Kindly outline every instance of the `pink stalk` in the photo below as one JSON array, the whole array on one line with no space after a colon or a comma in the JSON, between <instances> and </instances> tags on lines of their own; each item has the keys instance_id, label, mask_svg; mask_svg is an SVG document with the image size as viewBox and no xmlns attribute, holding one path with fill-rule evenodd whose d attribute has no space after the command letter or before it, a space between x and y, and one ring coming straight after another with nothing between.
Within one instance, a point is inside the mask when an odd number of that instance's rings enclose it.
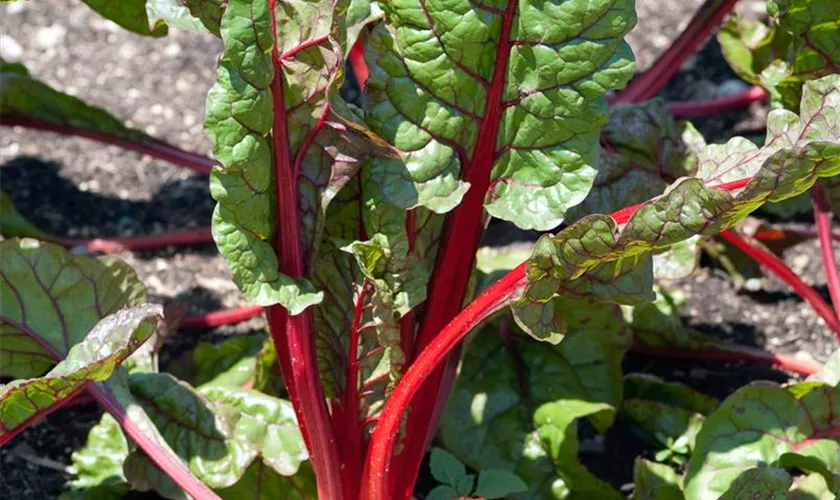
<instances>
[{"instance_id":1,"label":"pink stalk","mask_svg":"<svg viewBox=\"0 0 840 500\"><path fill-rule=\"evenodd\" d=\"M197 500L221 500L218 496L206 485L193 475L177 454L167 446L161 446L130 418L115 396L104 385L96 384L89 384L89 393L97 400L106 411L112 415L126 433L156 465L191 497Z\"/></svg>"},{"instance_id":2,"label":"pink stalk","mask_svg":"<svg viewBox=\"0 0 840 500\"><path fill-rule=\"evenodd\" d=\"M730 110L747 106L754 102L763 100L767 98L767 93L760 87L754 86L741 93L731 96L715 98L706 100L690 101L679 101L667 103L669 109L676 117L685 118L689 118L712 115L726 112Z\"/></svg>"},{"instance_id":3,"label":"pink stalk","mask_svg":"<svg viewBox=\"0 0 840 500\"><path fill-rule=\"evenodd\" d=\"M686 28L650 68L634 80L621 92L615 98L615 102L632 102L636 103L648 100L654 96L666 85L668 81L679 69L685 61L704 42L723 19L735 6L738 0L706 0L689 22Z\"/></svg>"},{"instance_id":4,"label":"pink stalk","mask_svg":"<svg viewBox=\"0 0 840 500\"><path fill-rule=\"evenodd\" d=\"M811 375L821 370L823 365L813 360L800 360L788 355L777 354L751 347L738 345L725 345L721 347L696 349L680 348L671 346L659 348L633 344L632 351L649 356L671 359L682 359L706 361L707 360L753 362L778 367L802 375Z\"/></svg>"},{"instance_id":5,"label":"pink stalk","mask_svg":"<svg viewBox=\"0 0 840 500\"><path fill-rule=\"evenodd\" d=\"M66 135L72 135L86 138L157 158L208 176L212 168L218 164L215 160L193 153L185 151L161 141L153 139L129 139L73 126L54 124L36 119L11 115L0 116L0 126L18 126L38 130L48 131Z\"/></svg>"},{"instance_id":6,"label":"pink stalk","mask_svg":"<svg viewBox=\"0 0 840 500\"><path fill-rule=\"evenodd\" d=\"M773 273L797 292L805 301L809 303L826 324L836 335L840 338L840 321L832 309L813 288L808 285L778 257L765 249L750 243L739 235L729 231L724 231L719 235L748 255L761 265Z\"/></svg>"},{"instance_id":7,"label":"pink stalk","mask_svg":"<svg viewBox=\"0 0 840 500\"><path fill-rule=\"evenodd\" d=\"M838 269L832 246L831 235L831 219L832 215L824 199L822 191L819 185L815 185L812 190L812 196L814 204L816 226L820 243L822 257L827 277L827 283L836 318L840 321L840 273Z\"/></svg>"},{"instance_id":8,"label":"pink stalk","mask_svg":"<svg viewBox=\"0 0 840 500\"><path fill-rule=\"evenodd\" d=\"M245 306L232 309L216 311L202 315L186 316L179 322L179 327L195 329L202 328L210 328L222 325L233 324L245 321L260 315L265 309L261 306Z\"/></svg>"},{"instance_id":9,"label":"pink stalk","mask_svg":"<svg viewBox=\"0 0 840 500\"><path fill-rule=\"evenodd\" d=\"M80 247L89 252L98 252L113 253L128 250L147 250L170 246L212 243L213 241L210 226L192 229L178 230L157 234L111 238L81 239L50 236L46 238L68 248Z\"/></svg>"}]
</instances>

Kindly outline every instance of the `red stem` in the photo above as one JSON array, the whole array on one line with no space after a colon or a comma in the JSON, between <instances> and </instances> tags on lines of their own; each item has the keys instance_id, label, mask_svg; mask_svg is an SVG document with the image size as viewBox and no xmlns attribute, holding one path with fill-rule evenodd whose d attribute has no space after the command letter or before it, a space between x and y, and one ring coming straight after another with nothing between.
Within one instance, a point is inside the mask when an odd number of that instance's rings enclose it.
<instances>
[{"instance_id":1,"label":"red stem","mask_svg":"<svg viewBox=\"0 0 840 500\"><path fill-rule=\"evenodd\" d=\"M397 497L389 491L389 478L401 472L393 469L391 459L400 424L409 404L414 396L442 363L449 358L448 354L456 347L466 334L513 298L526 283L525 270L525 262L500 279L472 302L446 326L427 348L423 350L410 366L387 400L376 426L369 446L364 475L361 498L368 500L392 500ZM408 486L400 484L400 489L413 488L413 484Z\"/></svg>"},{"instance_id":2,"label":"red stem","mask_svg":"<svg viewBox=\"0 0 840 500\"><path fill-rule=\"evenodd\" d=\"M752 235L752 238L762 241L772 241L786 238L788 235L796 237L809 238L818 238L817 231L808 229L798 229L782 228L780 229L772 229L759 231ZM829 234L829 238L834 241L840 242L840 233L833 231Z\"/></svg>"},{"instance_id":3,"label":"red stem","mask_svg":"<svg viewBox=\"0 0 840 500\"><path fill-rule=\"evenodd\" d=\"M46 238L68 248L82 247L89 252L98 252L113 253L128 250L149 250L169 246L213 243L212 233L210 227L202 227L193 229L177 230L158 234L111 238L82 239L51 236Z\"/></svg>"},{"instance_id":4,"label":"red stem","mask_svg":"<svg viewBox=\"0 0 840 500\"><path fill-rule=\"evenodd\" d=\"M367 291L367 283L366 279L358 290L351 328L346 381L343 406L345 428L344 445L344 454L342 462L342 469L344 477L345 498L350 499L356 499L360 488L361 476L361 464L363 459L362 436L363 429L360 421L359 402L360 395L358 390L359 378L359 345L361 341L361 322L364 310L364 302Z\"/></svg>"},{"instance_id":5,"label":"red stem","mask_svg":"<svg viewBox=\"0 0 840 500\"><path fill-rule=\"evenodd\" d=\"M361 91L364 92L369 73L369 69L364 59L364 46L363 39L361 36L353 46L349 54L348 58L357 82Z\"/></svg>"},{"instance_id":6,"label":"red stem","mask_svg":"<svg viewBox=\"0 0 840 500\"><path fill-rule=\"evenodd\" d=\"M797 292L804 300L808 302L831 330L840 338L840 321L831 308L813 288L808 285L778 257L770 252L758 246L752 244L740 236L730 231L725 231L719 234L729 242L752 258L773 273Z\"/></svg>"},{"instance_id":7,"label":"red stem","mask_svg":"<svg viewBox=\"0 0 840 500\"><path fill-rule=\"evenodd\" d=\"M280 304L269 307L268 320L278 357L310 456L310 460L317 479L318 498L340 500L344 498L337 441L320 382L311 313L308 309L292 317ZM289 147L286 110L283 95L283 62L275 35L272 48L272 59L275 75L271 87L274 104L274 116L272 133L274 160L277 228L274 245L279 261L279 271L294 279L304 276L304 266L300 243L297 164L293 164L293 154ZM276 16L277 0L269 0L272 35L276 34L278 29Z\"/></svg>"},{"instance_id":8,"label":"red stem","mask_svg":"<svg viewBox=\"0 0 840 500\"><path fill-rule=\"evenodd\" d=\"M245 306L232 309L216 311L202 315L186 316L179 322L179 327L193 329L206 328L210 328L222 325L239 323L255 317L261 314L265 309L261 306Z\"/></svg>"},{"instance_id":9,"label":"red stem","mask_svg":"<svg viewBox=\"0 0 840 500\"><path fill-rule=\"evenodd\" d=\"M816 226L821 249L821 254L827 277L827 283L836 318L840 321L840 275L832 246L831 235L831 220L832 214L823 196L822 190L819 185L815 185L812 190L812 196L814 204Z\"/></svg>"},{"instance_id":10,"label":"red stem","mask_svg":"<svg viewBox=\"0 0 840 500\"><path fill-rule=\"evenodd\" d=\"M711 115L726 112L732 109L744 107L754 102L763 100L767 98L767 94L761 87L753 86L745 91L735 95L704 100L690 101L679 101L667 103L669 109L675 117L690 118Z\"/></svg>"},{"instance_id":11,"label":"red stem","mask_svg":"<svg viewBox=\"0 0 840 500\"><path fill-rule=\"evenodd\" d=\"M66 135L72 135L90 139L160 159L208 176L212 168L219 164L214 160L204 156L182 150L165 142L152 139L129 139L73 126L54 124L36 119L11 115L3 115L0 119L0 126L19 126L37 130L48 131Z\"/></svg>"},{"instance_id":12,"label":"red stem","mask_svg":"<svg viewBox=\"0 0 840 500\"><path fill-rule=\"evenodd\" d=\"M691 56L734 7L738 0L706 0L689 22L686 28L649 69L635 79L621 92L615 98L615 102L640 102L648 100L654 96L666 85L668 81L679 69L687 58Z\"/></svg>"},{"instance_id":13,"label":"red stem","mask_svg":"<svg viewBox=\"0 0 840 500\"><path fill-rule=\"evenodd\" d=\"M88 389L90 393L108 413L112 415L126 433L152 461L192 498L198 500L221 500L218 496L207 486L192 474L187 467L175 453L167 447L161 446L147 435L145 431L131 419L112 393L104 386L97 384L90 384Z\"/></svg>"},{"instance_id":14,"label":"red stem","mask_svg":"<svg viewBox=\"0 0 840 500\"><path fill-rule=\"evenodd\" d=\"M503 93L517 2L508 0L504 13L492 77L486 84L487 91L486 108L471 159L462 154L460 160L465 167L463 177L471 186L461 202L447 218L437 262L429 284L425 313L414 348L415 353L420 352L434 341L437 335L460 311L466 295L483 226L484 202L490 184L491 172L496 156L496 143L503 105ZM402 474L393 474L390 479L401 488L393 499L410 499L426 448L431 439L457 368L457 357L452 355L445 366L435 372L425 384L408 419L407 428L412 429L413 435L406 441L404 451L399 456L394 468Z\"/></svg>"},{"instance_id":15,"label":"red stem","mask_svg":"<svg viewBox=\"0 0 840 500\"><path fill-rule=\"evenodd\" d=\"M793 357L781 354L776 354L759 349L746 346L734 345L715 348L690 349L671 347L657 348L634 344L632 350L640 354L671 359L717 360L724 361L737 361L754 362L779 367L801 375L811 375L822 369L822 365L816 361L806 360L800 360Z\"/></svg>"}]
</instances>

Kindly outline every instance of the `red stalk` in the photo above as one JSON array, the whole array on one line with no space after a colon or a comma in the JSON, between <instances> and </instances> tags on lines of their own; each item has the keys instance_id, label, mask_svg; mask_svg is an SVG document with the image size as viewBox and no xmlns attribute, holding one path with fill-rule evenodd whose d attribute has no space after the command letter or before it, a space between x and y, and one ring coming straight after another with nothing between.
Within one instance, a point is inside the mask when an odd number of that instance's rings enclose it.
<instances>
[{"instance_id":1,"label":"red stalk","mask_svg":"<svg viewBox=\"0 0 840 500\"><path fill-rule=\"evenodd\" d=\"M790 236L806 238L818 238L818 234L817 231L806 229L798 229L785 228L781 229L772 229L759 231L752 235L752 238L762 241L769 241L783 239L790 235ZM828 236L833 241L840 242L840 233L832 230Z\"/></svg>"},{"instance_id":2,"label":"red stalk","mask_svg":"<svg viewBox=\"0 0 840 500\"><path fill-rule=\"evenodd\" d=\"M367 79L369 75L369 69L364 59L364 46L363 39L360 37L353 46L349 54L348 58L357 82L361 91L364 92Z\"/></svg>"},{"instance_id":3,"label":"red stalk","mask_svg":"<svg viewBox=\"0 0 840 500\"><path fill-rule=\"evenodd\" d=\"M176 453L167 447L162 447L147 435L145 430L136 424L128 415L113 393L106 386L99 384L89 384L89 392L105 410L112 415L126 433L143 451L148 457L192 498L198 500L221 500L218 496L207 486L192 474Z\"/></svg>"},{"instance_id":4,"label":"red stalk","mask_svg":"<svg viewBox=\"0 0 840 500\"><path fill-rule=\"evenodd\" d=\"M368 500L392 500L397 497L389 491L389 478L399 474L392 465L393 449L401 421L409 404L416 393L424 387L423 382L432 377L440 365L449 358L448 354L455 349L466 334L497 310L507 304L525 284L525 265L524 263L500 279L472 302L446 326L427 348L423 350L410 366L387 400L374 431L369 446L364 475L361 498ZM402 490L406 485L399 485ZM407 487L413 488L413 484Z\"/></svg>"},{"instance_id":5,"label":"red stalk","mask_svg":"<svg viewBox=\"0 0 840 500\"><path fill-rule=\"evenodd\" d=\"M351 327L346 382L342 406L345 429L342 465L344 492L347 499L357 499L361 480L361 465L363 458L363 451L362 438L363 428L360 421L359 404L360 396L358 388L359 380L359 345L361 341L361 322L364 310L364 302L367 291L367 280L358 289Z\"/></svg>"},{"instance_id":6,"label":"red stalk","mask_svg":"<svg viewBox=\"0 0 840 500\"><path fill-rule=\"evenodd\" d=\"M391 500L404 494L405 490L413 489L413 481L409 486L402 482L394 486L394 476L415 472L402 470L393 462L393 448L402 418L413 398L418 397L411 414L415 414L424 409L419 396L435 378L442 364L450 358L450 354L470 330L516 295L526 283L525 267L525 262L508 273L474 300L437 334L426 348L420 351L386 402L370 442L363 475L362 498L369 500ZM617 224L625 224L642 204L638 204L610 214ZM746 178L713 187L727 191L742 188L751 180ZM389 490L397 487L400 489L392 496ZM411 415L409 415L409 428L418 429L411 426ZM416 438L408 444L420 442ZM425 449L425 439L421 449ZM787 365L794 366L784 360Z\"/></svg>"},{"instance_id":7,"label":"red stalk","mask_svg":"<svg viewBox=\"0 0 840 500\"><path fill-rule=\"evenodd\" d=\"M36 119L11 115L4 115L0 121L0 126L19 126L27 128L83 137L163 160L208 176L212 168L219 164L214 160L204 156L182 150L165 142L152 139L128 139L72 126L54 124Z\"/></svg>"},{"instance_id":8,"label":"red stalk","mask_svg":"<svg viewBox=\"0 0 840 500\"><path fill-rule=\"evenodd\" d=\"M675 117L686 118L705 116L726 112L733 109L747 106L754 102L763 100L767 98L767 94L761 87L753 86L745 91L735 95L695 101L676 101L667 103L669 110L673 113Z\"/></svg>"},{"instance_id":9,"label":"red stalk","mask_svg":"<svg viewBox=\"0 0 840 500\"><path fill-rule=\"evenodd\" d=\"M292 317L280 304L269 307L268 321L280 363L299 422L310 453L310 458L317 480L319 498L342 500L343 496L337 441L320 382L316 358L315 341L310 310ZM304 265L301 253L297 191L299 166L293 163L293 155L289 148L286 111L283 97L282 62L276 37L271 51L275 75L271 87L274 102L273 141L277 228L274 248L278 255L280 271L296 280L304 275ZM276 16L277 0L269 0L272 34L276 34L278 29Z\"/></svg>"},{"instance_id":10,"label":"red stalk","mask_svg":"<svg viewBox=\"0 0 840 500\"><path fill-rule=\"evenodd\" d=\"M149 250L169 246L203 244L213 242L211 231L210 227L202 227L193 229L177 230L158 234L111 238L82 239L50 236L44 238L69 248L82 247L88 252L98 252L113 253L128 250Z\"/></svg>"},{"instance_id":11,"label":"red stalk","mask_svg":"<svg viewBox=\"0 0 840 500\"><path fill-rule=\"evenodd\" d=\"M831 308L813 288L808 285L777 256L766 250L750 243L739 235L729 231L725 231L719 234L729 242L752 258L758 263L773 273L797 292L804 300L808 302L831 330L840 338L840 321Z\"/></svg>"},{"instance_id":12,"label":"red stalk","mask_svg":"<svg viewBox=\"0 0 840 500\"><path fill-rule=\"evenodd\" d=\"M659 90L665 86L670 78L677 72L684 62L708 37L724 18L735 6L738 0L706 0L689 22L686 28L649 69L635 79L621 92L616 95L614 102L632 102L636 103L648 100L657 94Z\"/></svg>"},{"instance_id":13,"label":"red stalk","mask_svg":"<svg viewBox=\"0 0 840 500\"><path fill-rule=\"evenodd\" d=\"M210 328L222 325L239 323L260 315L265 309L261 306L246 306L238 308L216 311L202 315L186 316L179 322L179 327L195 329L202 328Z\"/></svg>"},{"instance_id":14,"label":"red stalk","mask_svg":"<svg viewBox=\"0 0 840 500\"><path fill-rule=\"evenodd\" d=\"M735 345L716 348L688 349L672 347L657 348L636 344L631 348L635 352L654 357L659 357L671 359L681 359L733 361L754 362L782 368L801 375L811 375L822 369L822 365L816 361L808 360L800 360L793 357L781 354L776 354L752 347Z\"/></svg>"},{"instance_id":15,"label":"red stalk","mask_svg":"<svg viewBox=\"0 0 840 500\"><path fill-rule=\"evenodd\" d=\"M216 494L189 471L187 467L170 448L161 446L148 436L145 430L131 419L112 391L105 385L101 383L89 383L84 385L90 395L119 423L127 435L143 450L146 455L180 487L193 498L197 500L220 500ZM15 325L43 348L45 352L57 362L63 360L65 356L61 351L27 328ZM45 414L39 414L39 418L27 420L26 425L18 425L9 437L0 443L0 445L39 419ZM5 317L2 322L12 324ZM62 405L59 405L46 413L53 411ZM67 398L64 403L68 402L73 398Z\"/></svg>"},{"instance_id":16,"label":"red stalk","mask_svg":"<svg viewBox=\"0 0 840 500\"><path fill-rule=\"evenodd\" d=\"M828 288L836 318L840 321L840 273L838 269L832 246L831 235L831 220L832 214L823 196L822 190L819 185L815 185L812 190L812 196L814 204L815 218L823 263L826 271Z\"/></svg>"},{"instance_id":17,"label":"red stalk","mask_svg":"<svg viewBox=\"0 0 840 500\"><path fill-rule=\"evenodd\" d=\"M425 313L414 348L415 353L420 352L434 341L438 334L460 311L466 294L483 226L484 202L490 183L491 171L496 155L496 142L503 104L504 83L511 43L511 35L517 2L509 0L505 10L492 78L487 85L487 105L471 160L461 155L462 165L469 160L464 171L464 180L472 185L463 200L447 218L437 262L429 284ZM426 383L408 420L408 427L417 433L405 443L405 450L399 456L396 468L402 475L394 474L391 478L401 489L394 498L410 499L424 453L433 433L457 367L457 357L452 355L444 368L435 371Z\"/></svg>"}]
</instances>

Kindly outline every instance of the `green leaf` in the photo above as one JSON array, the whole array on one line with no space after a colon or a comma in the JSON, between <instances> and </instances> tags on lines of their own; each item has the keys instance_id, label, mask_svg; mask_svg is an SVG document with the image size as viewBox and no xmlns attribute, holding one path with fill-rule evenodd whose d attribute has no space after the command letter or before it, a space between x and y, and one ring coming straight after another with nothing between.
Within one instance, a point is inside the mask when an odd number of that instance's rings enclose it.
<instances>
[{"instance_id":1,"label":"green leaf","mask_svg":"<svg viewBox=\"0 0 840 500\"><path fill-rule=\"evenodd\" d=\"M123 463L130 451L128 442L123 434L119 425L110 414L105 413L94 427L89 431L87 440L84 446L71 454L73 479L69 483L71 490L61 498L109 498L108 495L119 498L130 489L123 473Z\"/></svg>"},{"instance_id":2,"label":"green leaf","mask_svg":"<svg viewBox=\"0 0 840 500\"><path fill-rule=\"evenodd\" d=\"M367 83L367 124L401 152L401 161L376 159L373 164L374 177L388 203L403 208L422 206L441 214L455 208L469 188L477 191L490 215L511 221L523 228L550 229L563 222L567 209L583 200L597 173L599 128L607 121L604 93L622 87L633 73L633 56L623 37L633 28L636 19L632 0L599 0L584 2L540 3L502 2L483 4L462 0L446 3L407 0L382 3L389 22L378 25L370 35L366 58L371 73Z\"/></svg>"},{"instance_id":3,"label":"green leaf","mask_svg":"<svg viewBox=\"0 0 840 500\"><path fill-rule=\"evenodd\" d=\"M840 472L840 458L835 457L825 457L833 462L828 465L819 458L811 455L804 455L797 453L784 453L779 458L777 465L782 468L799 470L803 472L816 473L822 475L829 489L833 491L840 491L840 484L836 480L834 472ZM840 447L831 447L829 444L828 448L833 452L840 451ZM829 466L833 466L830 470Z\"/></svg>"},{"instance_id":4,"label":"green leaf","mask_svg":"<svg viewBox=\"0 0 840 500\"><path fill-rule=\"evenodd\" d=\"M427 497L426 496L427 500L451 500L461 498L457 491L453 487L449 486L439 485L432 489Z\"/></svg>"},{"instance_id":5,"label":"green leaf","mask_svg":"<svg viewBox=\"0 0 840 500\"><path fill-rule=\"evenodd\" d=\"M226 4L224 0L180 0L189 10L192 16L200 20L206 29L211 33L218 36L220 35L220 28L221 20Z\"/></svg>"},{"instance_id":6,"label":"green leaf","mask_svg":"<svg viewBox=\"0 0 840 500\"><path fill-rule=\"evenodd\" d=\"M786 493L791 483L791 478L784 470L766 467L749 469L740 474L732 483L725 493L719 497L719 500L749 500L754 499L781 500L786 498Z\"/></svg>"},{"instance_id":7,"label":"green leaf","mask_svg":"<svg viewBox=\"0 0 840 500\"><path fill-rule=\"evenodd\" d=\"M18 237L29 237L42 239L46 237L46 233L39 229L22 215L17 210L14 204L5 192L0 189L0 234L7 238Z\"/></svg>"},{"instance_id":8,"label":"green leaf","mask_svg":"<svg viewBox=\"0 0 840 500\"><path fill-rule=\"evenodd\" d=\"M434 479L445 485L456 487L462 478L466 476L466 470L463 464L452 454L440 448L434 448L430 455L430 470Z\"/></svg>"},{"instance_id":9,"label":"green leaf","mask_svg":"<svg viewBox=\"0 0 840 500\"><path fill-rule=\"evenodd\" d=\"M622 415L632 421L636 428L640 429L643 437L656 445L665 447L673 453L688 455L693 450L696 436L703 424L703 415L710 413L717 406L717 401L697 392L682 384L671 382L665 382L655 377L639 374L631 374L625 377L624 398L621 409Z\"/></svg>"},{"instance_id":10,"label":"green leaf","mask_svg":"<svg viewBox=\"0 0 840 500\"><path fill-rule=\"evenodd\" d=\"M832 0L768 0L768 9L774 24L770 28L758 22L741 19L730 21L721 32L719 38L725 58L742 77L753 83L762 85L770 92L776 102L788 109L796 110L799 104L803 83L837 72L840 56L836 50L840 43L840 6Z\"/></svg>"},{"instance_id":11,"label":"green leaf","mask_svg":"<svg viewBox=\"0 0 840 500\"><path fill-rule=\"evenodd\" d=\"M211 174L211 194L218 203L213 216L213 236L221 252L228 261L234 280L249 300L261 305L281 304L294 315L323 300L323 296L306 279L293 279L278 271L278 260L274 247L278 222L275 178L283 172L297 182L294 195L297 205L283 210L295 210L301 241L281 242L284 247L299 246L307 269L313 264L312 256L319 247L327 205L358 170L361 162L375 150L384 152L388 147L360 125L358 113L337 97L343 63L344 25L333 14L344 10L332 0L312 2L277 3L277 12L271 13L267 2L252 0L233 0L227 3L220 29L226 51L219 64L216 83L208 95L206 129L214 144L214 153L223 165ZM273 95L270 85L275 78L282 79L282 95ZM278 53L280 71L276 76L271 58L273 47ZM271 33L272 14L283 29Z\"/></svg>"},{"instance_id":12,"label":"green leaf","mask_svg":"<svg viewBox=\"0 0 840 500\"><path fill-rule=\"evenodd\" d=\"M119 364L152 335L162 317L161 306L146 304L118 311L101 320L84 339L72 346L65 358L43 377L14 381L0 388L0 439L6 432L19 432L21 427L31 425L39 416L65 400L74 396L90 382L107 380Z\"/></svg>"},{"instance_id":13,"label":"green leaf","mask_svg":"<svg viewBox=\"0 0 840 500\"><path fill-rule=\"evenodd\" d=\"M212 385L200 389L200 393L215 405L217 413L231 415L235 420L232 434L234 441L242 441L247 446L253 447L267 465L283 476L291 476L295 474L302 463L309 457L300 432L292 403L252 390Z\"/></svg>"},{"instance_id":14,"label":"green leaf","mask_svg":"<svg viewBox=\"0 0 840 500\"><path fill-rule=\"evenodd\" d=\"M32 77L23 65L15 63L0 62L0 116L32 119L55 125L72 127L116 137L134 140L149 140L148 136L139 131L125 127L120 120L101 108L91 106L76 98L58 91Z\"/></svg>"},{"instance_id":15,"label":"green leaf","mask_svg":"<svg viewBox=\"0 0 840 500\"><path fill-rule=\"evenodd\" d=\"M166 35L168 31L166 25L162 19L154 16L150 17L147 13L146 0L81 0L105 18L109 19L124 28L135 33L157 37Z\"/></svg>"},{"instance_id":16,"label":"green leaf","mask_svg":"<svg viewBox=\"0 0 840 500\"><path fill-rule=\"evenodd\" d=\"M566 488L579 495L594 495L606 499L619 499L623 497L607 483L600 480L590 473L576 458L578 445L577 428L574 424L576 419L612 409L609 405L584 401L566 399L548 403L539 407L534 414L534 424L538 431L540 441L558 470L558 474Z\"/></svg>"},{"instance_id":17,"label":"green leaf","mask_svg":"<svg viewBox=\"0 0 840 500\"><path fill-rule=\"evenodd\" d=\"M840 384L840 349L837 349L826 361L821 370L817 373L809 377L808 381L822 382L831 385L836 385Z\"/></svg>"},{"instance_id":18,"label":"green leaf","mask_svg":"<svg viewBox=\"0 0 840 500\"><path fill-rule=\"evenodd\" d=\"M73 346L81 342L102 318L127 306L137 305L145 301L145 289L132 269L121 261L111 258L97 259L89 256L73 255L58 245L29 239L10 239L0 242L0 278L0 370L4 376L23 378L41 375L50 367L65 356Z\"/></svg>"},{"instance_id":19,"label":"green leaf","mask_svg":"<svg viewBox=\"0 0 840 500\"><path fill-rule=\"evenodd\" d=\"M786 453L794 452L822 460L828 466L840 467L840 444L836 439L836 430L840 424L840 387L814 382L804 382L783 388L771 383L754 383L740 389L722 403L718 409L707 418L697 438L695 451L688 464L685 483L687 497L700 500L717 498L727 490L731 491L741 484L736 481L752 467L775 463Z\"/></svg>"},{"instance_id":20,"label":"green leaf","mask_svg":"<svg viewBox=\"0 0 840 500\"><path fill-rule=\"evenodd\" d=\"M552 236L542 236L527 267L529 283L522 298L513 305L515 313L528 332L540 339L563 332L554 330L559 320L548 322L540 319L549 315L544 309L554 296L587 297L627 304L636 304L653 300L653 253L697 235L712 235L731 227L765 202L784 199L806 191L821 177L840 175L840 87L840 76L834 75L806 84L799 118L789 111L775 110L768 116L768 133L765 147L759 148L744 139L736 138L723 145L708 145L702 149L698 176L679 179L664 194L641 205L624 225L619 225L610 216L594 215L583 218ZM727 191L711 187L744 178L751 179L743 188Z\"/></svg>"},{"instance_id":21,"label":"green leaf","mask_svg":"<svg viewBox=\"0 0 840 500\"><path fill-rule=\"evenodd\" d=\"M218 343L202 342L184 359L168 370L181 379L188 380L193 386L212 385L219 385L231 387L238 387L254 383L258 364L257 355L263 348L266 339L262 336L235 336Z\"/></svg>"},{"instance_id":22,"label":"green leaf","mask_svg":"<svg viewBox=\"0 0 840 500\"><path fill-rule=\"evenodd\" d=\"M478 476L478 482L473 496L481 497L487 499L504 498L511 495L528 491L528 486L516 475L505 470L495 469L488 469L480 472Z\"/></svg>"},{"instance_id":23,"label":"green leaf","mask_svg":"<svg viewBox=\"0 0 840 500\"><path fill-rule=\"evenodd\" d=\"M550 346L511 334L509 351L493 327L488 327L477 334L465 355L458 380L442 416L440 434L443 446L475 470L500 469L516 473L529 487L528 493L516 494L511 498L556 498L563 484L574 492L590 490L598 481L588 476L574 457L577 446L576 441L564 441L564 431L548 423L546 418L555 416L557 408L543 410L538 423L533 414L555 403L579 402L589 406L572 408L562 419L587 417L597 429L603 432L611 425L622 396L621 361L630 341L613 305L568 301L562 307L581 312L569 325L569 334L558 346ZM542 427L550 428L559 440L540 440L538 436ZM606 492L597 498L620 498L616 492L603 485ZM551 442L556 442L558 449L552 449ZM551 453L562 450L562 456Z\"/></svg>"},{"instance_id":24,"label":"green leaf","mask_svg":"<svg viewBox=\"0 0 840 500\"><path fill-rule=\"evenodd\" d=\"M224 500L274 500L278 499L299 500L310 500L317 497L317 490L314 473L306 461L294 476L284 476L279 474L272 468L267 466L263 461L257 460L250 465L241 479L235 485L216 491Z\"/></svg>"},{"instance_id":25,"label":"green leaf","mask_svg":"<svg viewBox=\"0 0 840 500\"><path fill-rule=\"evenodd\" d=\"M163 21L167 25L172 28L201 33L209 33L209 28L204 24L207 22L212 26L212 16L206 21L194 15L193 12L201 12L201 8L215 7L221 9L221 0L203 0L199 1L191 0L146 0L146 12L150 19L158 19Z\"/></svg>"},{"instance_id":26,"label":"green leaf","mask_svg":"<svg viewBox=\"0 0 840 500\"><path fill-rule=\"evenodd\" d=\"M256 448L244 439L232 439L234 426L233 416L214 411L214 407L203 397L186 384L167 374L157 373L137 373L128 378L131 393L166 441L197 477L210 487L219 488L232 485L240 478L257 454ZM126 474L133 485L144 477L154 477L155 473L148 471L142 473L138 471L141 467L135 464ZM152 462L146 461L146 468L156 468ZM137 451L131 455L141 453Z\"/></svg>"},{"instance_id":27,"label":"green leaf","mask_svg":"<svg viewBox=\"0 0 840 500\"><path fill-rule=\"evenodd\" d=\"M675 470L666 465L653 462L640 458L635 459L633 472L634 488L632 500L684 500L685 497L680 487L681 479Z\"/></svg>"}]
</instances>

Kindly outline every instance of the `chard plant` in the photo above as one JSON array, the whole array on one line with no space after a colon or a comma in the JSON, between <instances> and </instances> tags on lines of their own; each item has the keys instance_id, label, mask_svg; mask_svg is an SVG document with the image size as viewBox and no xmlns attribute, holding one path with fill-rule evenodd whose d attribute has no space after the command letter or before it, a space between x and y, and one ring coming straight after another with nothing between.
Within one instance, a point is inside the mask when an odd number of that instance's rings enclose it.
<instances>
[{"instance_id":1,"label":"chard plant","mask_svg":"<svg viewBox=\"0 0 840 500\"><path fill-rule=\"evenodd\" d=\"M679 315L680 298L656 281L688 276L704 248L726 261L711 239L733 246L788 283L840 338L840 279L832 247L831 219L840 199L840 13L832 0L767 0L771 26L731 17L718 35L728 61L754 87L737 96L696 103L667 103L654 97L681 64L731 12L735 0L707 0L659 61L633 80L634 57L624 38L636 24L634 0L488 1L389 0L372 5L362 0L130 0L119 4L85 0L94 10L140 35L163 36L169 27L204 31L224 41L215 83L207 95L206 131L214 145L214 160L189 153L124 126L116 117L37 81L20 62L1 62L0 124L78 135L153 156L207 175L215 206L211 228L156 235L86 241L46 234L16 211L9 195L1 195L0 375L14 380L0 388L0 444L8 442L45 415L87 394L107 411L74 457L67 497L114 497L151 490L167 498L232 498L411 499L431 443L430 472L438 484L426 498L625 498L579 460L581 421L603 434L615 425L628 425L655 453L635 460L632 498L834 498L840 491L840 353L821 364L713 339L685 326ZM252 307L185 317L146 303L144 285L126 264L102 253L211 241L228 262L233 280ZM811 378L789 384L753 383L720 401L679 383L621 370L630 349L648 356L764 363ZM769 97L773 106L761 145L736 136L724 144L708 144L691 124L674 119L718 112ZM161 338L183 328L205 328L246 319L265 312L269 338L235 337L216 345L203 343L166 373L157 366ZM770 226L747 231L744 220L762 207L777 207L811 195L817 229L805 235ZM810 236L820 241L830 303L786 266L777 253ZM544 234L526 255L480 250L483 233L492 218ZM341 96L348 67L364 92L352 103Z\"/></svg>"}]
</instances>

